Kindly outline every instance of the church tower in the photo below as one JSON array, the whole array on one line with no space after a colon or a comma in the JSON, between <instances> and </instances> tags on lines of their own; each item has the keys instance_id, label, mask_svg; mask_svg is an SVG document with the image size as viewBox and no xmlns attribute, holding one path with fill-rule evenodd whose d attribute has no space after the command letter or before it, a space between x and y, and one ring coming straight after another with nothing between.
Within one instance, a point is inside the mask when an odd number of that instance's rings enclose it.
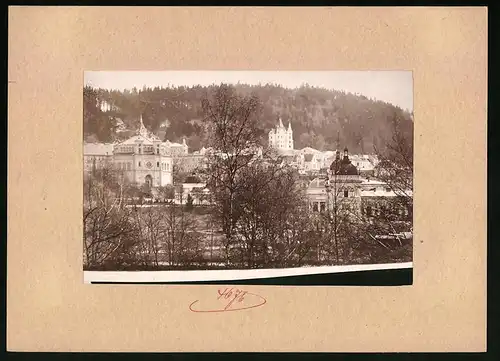
<instances>
[{"instance_id":1,"label":"church tower","mask_svg":"<svg viewBox=\"0 0 500 361\"><path fill-rule=\"evenodd\" d=\"M142 114L140 116L140 124L139 135L146 138L147 136L148 138L148 132L146 128L143 123Z\"/></svg>"},{"instance_id":2,"label":"church tower","mask_svg":"<svg viewBox=\"0 0 500 361\"><path fill-rule=\"evenodd\" d=\"M287 129L283 124L281 117L280 116L277 126L269 132L269 146L275 148L285 150L294 150L293 139L293 131L291 126L291 122L288 123Z\"/></svg>"}]
</instances>

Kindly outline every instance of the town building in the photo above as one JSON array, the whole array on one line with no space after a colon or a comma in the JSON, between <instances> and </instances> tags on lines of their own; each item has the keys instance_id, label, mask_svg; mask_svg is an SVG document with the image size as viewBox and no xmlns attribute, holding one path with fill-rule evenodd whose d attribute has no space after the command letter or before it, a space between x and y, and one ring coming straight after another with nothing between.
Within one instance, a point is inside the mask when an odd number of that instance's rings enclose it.
<instances>
[{"instance_id":1,"label":"town building","mask_svg":"<svg viewBox=\"0 0 500 361\"><path fill-rule=\"evenodd\" d=\"M84 172L89 172L93 169L101 169L111 164L113 159L113 143L84 143L83 152L83 164Z\"/></svg>"},{"instance_id":2,"label":"town building","mask_svg":"<svg viewBox=\"0 0 500 361\"><path fill-rule=\"evenodd\" d=\"M363 181L360 186L361 206L361 214L367 219L372 221L380 217L389 216L393 219L404 221L411 221L413 212L411 208L403 202L402 203L401 198L410 197L414 196L411 190L405 191L404 193L393 190L387 183L377 179L372 179L371 178Z\"/></svg>"},{"instance_id":3,"label":"town building","mask_svg":"<svg viewBox=\"0 0 500 361\"><path fill-rule=\"evenodd\" d=\"M193 174L185 178L182 184L182 190L180 193L179 191L178 200L181 203L186 203L188 196L191 196L193 200L193 204L198 205L209 204L210 198L209 190L206 187L206 183L201 180L200 178Z\"/></svg>"},{"instance_id":4,"label":"town building","mask_svg":"<svg viewBox=\"0 0 500 361\"><path fill-rule=\"evenodd\" d=\"M333 211L337 212L341 209L358 214L361 208L360 187L362 180L357 169L350 161L347 148L345 148L343 157L340 156L340 152L337 151L335 157L328 170L326 176L322 175L317 177L311 181L306 191L312 211L317 212L329 212Z\"/></svg>"},{"instance_id":5,"label":"town building","mask_svg":"<svg viewBox=\"0 0 500 361\"><path fill-rule=\"evenodd\" d=\"M284 126L281 118L279 118L279 122L277 126L269 131L269 147L273 148L286 150L289 149L294 149L293 132L290 121L287 128Z\"/></svg>"},{"instance_id":6,"label":"town building","mask_svg":"<svg viewBox=\"0 0 500 361\"><path fill-rule=\"evenodd\" d=\"M205 163L205 156L200 154L192 153L174 157L173 161L175 165L179 165L183 172L187 172L190 173L195 172L204 168L206 164Z\"/></svg>"},{"instance_id":7,"label":"town building","mask_svg":"<svg viewBox=\"0 0 500 361\"><path fill-rule=\"evenodd\" d=\"M170 143L163 142L156 136L148 132L143 123L141 115L140 122L140 127L138 134L120 143L114 145L113 152L113 163L115 168L123 173L130 182L141 185L146 184L149 188L154 187L165 186L173 183L172 175L173 167L172 153L183 152L187 146L176 147L173 151Z\"/></svg>"},{"instance_id":8,"label":"town building","mask_svg":"<svg viewBox=\"0 0 500 361\"><path fill-rule=\"evenodd\" d=\"M349 156L346 147L342 159L338 151L326 174L322 173L311 181L306 190L312 212L344 212L359 220L364 219L372 222L383 217L386 222L388 218L394 221L411 221L412 215L412 209L401 201L402 197L413 197L412 190L405 191L403 195L395 191L385 182L370 176L363 176L358 167L354 164Z\"/></svg>"},{"instance_id":9,"label":"town building","mask_svg":"<svg viewBox=\"0 0 500 361\"><path fill-rule=\"evenodd\" d=\"M153 188L173 184L173 178L174 166L178 166L183 172L193 172L204 165L205 155L199 153L189 153L189 149L185 139L180 143L167 141L163 142L159 137L149 132L144 125L141 116L140 121L140 126L136 134L122 142L112 144L84 143L84 172L88 174L91 170L110 166L122 173L131 182L140 185L146 185Z\"/></svg>"},{"instance_id":10,"label":"town building","mask_svg":"<svg viewBox=\"0 0 500 361\"><path fill-rule=\"evenodd\" d=\"M358 170L362 176L373 176L375 171L375 167L377 164L377 157L373 155L353 155L351 158L352 163L358 168Z\"/></svg>"}]
</instances>

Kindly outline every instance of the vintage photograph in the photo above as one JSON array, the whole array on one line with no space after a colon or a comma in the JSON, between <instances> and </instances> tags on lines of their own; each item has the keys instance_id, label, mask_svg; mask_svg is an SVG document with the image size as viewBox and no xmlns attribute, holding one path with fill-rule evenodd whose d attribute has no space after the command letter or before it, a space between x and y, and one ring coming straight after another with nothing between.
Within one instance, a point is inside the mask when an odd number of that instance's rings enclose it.
<instances>
[{"instance_id":1,"label":"vintage photograph","mask_svg":"<svg viewBox=\"0 0 500 361\"><path fill-rule=\"evenodd\" d=\"M83 270L96 272L123 271L217 271L294 269L310 273L325 267L405 264L412 263L413 241L413 80L411 71L86 71L83 90Z\"/></svg>"}]
</instances>

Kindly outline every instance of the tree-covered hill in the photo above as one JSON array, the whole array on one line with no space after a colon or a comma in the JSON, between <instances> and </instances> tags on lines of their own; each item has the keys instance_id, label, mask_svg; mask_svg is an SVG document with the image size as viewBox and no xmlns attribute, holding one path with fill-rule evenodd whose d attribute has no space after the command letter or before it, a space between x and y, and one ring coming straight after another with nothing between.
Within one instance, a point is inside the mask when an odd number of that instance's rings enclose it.
<instances>
[{"instance_id":1,"label":"tree-covered hill","mask_svg":"<svg viewBox=\"0 0 500 361\"><path fill-rule=\"evenodd\" d=\"M307 146L322 150L336 150L338 138L342 147L347 146L353 152L371 153L374 146L382 147L392 135L392 122L397 118L403 131L413 132L412 115L393 105L354 94L308 86L293 89L271 84L254 86L243 84L234 85L238 92L249 95L255 93L263 104L260 116L263 133L263 145L267 144L267 132L277 124L277 119L280 115L286 127L291 120L296 150ZM185 137L191 150L201 149L205 142L205 136L201 101L215 86L206 86L132 89L123 91L97 89L89 87L84 87L84 136L87 141L109 142L124 139L132 134L138 128L141 111L145 126L165 140L178 141ZM109 105L107 109L100 106L103 102Z\"/></svg>"}]
</instances>

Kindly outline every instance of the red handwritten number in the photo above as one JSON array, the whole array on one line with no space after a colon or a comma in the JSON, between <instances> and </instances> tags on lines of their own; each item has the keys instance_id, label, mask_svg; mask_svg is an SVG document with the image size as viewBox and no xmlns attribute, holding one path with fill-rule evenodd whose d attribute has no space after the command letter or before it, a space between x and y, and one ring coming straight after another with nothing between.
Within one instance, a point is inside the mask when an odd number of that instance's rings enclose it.
<instances>
[{"instance_id":1,"label":"red handwritten number","mask_svg":"<svg viewBox=\"0 0 500 361\"><path fill-rule=\"evenodd\" d=\"M222 292L222 294L220 290L217 291L219 295L220 296L216 299L219 299L227 294L228 290L227 288ZM231 290L230 288L229 291Z\"/></svg>"},{"instance_id":2,"label":"red handwritten number","mask_svg":"<svg viewBox=\"0 0 500 361\"><path fill-rule=\"evenodd\" d=\"M225 302L229 301L224 308L218 309L196 309L192 307L200 301L198 299L190 304L189 309L193 312L217 312L236 311L259 307L266 303L266 299L259 295L238 289L232 288L225 288L224 290L218 289L217 291L218 295L217 299ZM234 303L240 303L245 301L245 295L251 296L249 299L260 298L262 302L255 304L243 305L231 307Z\"/></svg>"},{"instance_id":3,"label":"red handwritten number","mask_svg":"<svg viewBox=\"0 0 500 361\"><path fill-rule=\"evenodd\" d=\"M219 297L216 299L221 300L219 299L223 298L227 300L231 298L232 296L232 298L229 302L223 310L227 310L236 300L238 303L244 301L244 295L247 294L247 291L243 291L238 289L230 288L231 289L226 288L222 293L221 290L218 290Z\"/></svg>"}]
</instances>

